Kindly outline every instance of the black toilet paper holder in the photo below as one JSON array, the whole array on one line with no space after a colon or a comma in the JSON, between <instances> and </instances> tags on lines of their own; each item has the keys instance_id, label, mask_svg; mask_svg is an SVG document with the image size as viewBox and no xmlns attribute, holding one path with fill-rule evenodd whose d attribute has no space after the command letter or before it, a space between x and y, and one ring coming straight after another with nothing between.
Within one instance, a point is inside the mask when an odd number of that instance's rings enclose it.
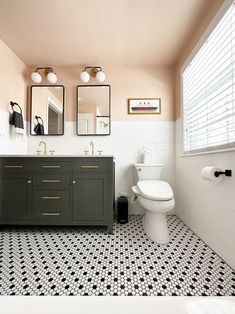
<instances>
[{"instance_id":1,"label":"black toilet paper holder","mask_svg":"<svg viewBox=\"0 0 235 314\"><path fill-rule=\"evenodd\" d=\"M231 177L232 175L232 170L225 169L227 170L223 171L215 171L214 175L215 177L219 177L221 175L226 175L224 176Z\"/></svg>"}]
</instances>

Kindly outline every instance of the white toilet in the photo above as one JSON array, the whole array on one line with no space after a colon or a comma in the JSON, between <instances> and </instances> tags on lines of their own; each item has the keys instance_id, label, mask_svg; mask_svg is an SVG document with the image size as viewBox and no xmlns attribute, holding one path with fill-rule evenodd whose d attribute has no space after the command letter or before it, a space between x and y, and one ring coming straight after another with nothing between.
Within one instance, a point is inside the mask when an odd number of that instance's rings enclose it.
<instances>
[{"instance_id":1,"label":"white toilet","mask_svg":"<svg viewBox=\"0 0 235 314\"><path fill-rule=\"evenodd\" d=\"M143 220L144 230L148 237L154 241L160 244L167 244L169 241L169 234L166 217L167 213L174 208L175 202L173 192L170 186L167 182L160 180L161 169L164 165L160 163L155 163L147 164L139 163L134 165L135 176L137 184L131 188L135 194L136 194L139 202L145 210L145 214Z\"/></svg>"}]
</instances>

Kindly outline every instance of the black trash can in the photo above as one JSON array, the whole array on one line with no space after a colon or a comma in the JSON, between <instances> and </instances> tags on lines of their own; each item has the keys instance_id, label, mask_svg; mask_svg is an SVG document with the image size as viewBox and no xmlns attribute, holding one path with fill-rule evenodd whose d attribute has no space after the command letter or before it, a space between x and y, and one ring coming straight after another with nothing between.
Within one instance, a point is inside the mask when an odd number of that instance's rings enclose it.
<instances>
[{"instance_id":1,"label":"black trash can","mask_svg":"<svg viewBox=\"0 0 235 314\"><path fill-rule=\"evenodd\" d=\"M118 223L123 224L128 223L128 200L126 196L120 196L117 201L117 221Z\"/></svg>"}]
</instances>

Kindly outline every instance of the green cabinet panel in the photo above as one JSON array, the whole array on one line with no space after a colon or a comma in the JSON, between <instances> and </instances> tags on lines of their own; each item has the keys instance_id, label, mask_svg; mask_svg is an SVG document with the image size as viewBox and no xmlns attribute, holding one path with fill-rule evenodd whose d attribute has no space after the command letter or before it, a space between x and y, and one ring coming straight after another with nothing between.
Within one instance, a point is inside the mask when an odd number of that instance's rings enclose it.
<instances>
[{"instance_id":1,"label":"green cabinet panel","mask_svg":"<svg viewBox=\"0 0 235 314\"><path fill-rule=\"evenodd\" d=\"M31 215L31 210L32 188L32 174L26 174L16 173L14 174L3 174L1 177L1 215L3 219L20 219L18 220L30 219Z\"/></svg>"},{"instance_id":2,"label":"green cabinet panel","mask_svg":"<svg viewBox=\"0 0 235 314\"><path fill-rule=\"evenodd\" d=\"M108 231L112 233L113 221L114 171L113 157L28 157L0 156L0 225L8 224L21 225L96 225L106 226Z\"/></svg>"},{"instance_id":3,"label":"green cabinet panel","mask_svg":"<svg viewBox=\"0 0 235 314\"><path fill-rule=\"evenodd\" d=\"M92 173L79 173L73 174L73 220L102 220L107 219L108 215L108 174L93 171Z\"/></svg>"}]
</instances>

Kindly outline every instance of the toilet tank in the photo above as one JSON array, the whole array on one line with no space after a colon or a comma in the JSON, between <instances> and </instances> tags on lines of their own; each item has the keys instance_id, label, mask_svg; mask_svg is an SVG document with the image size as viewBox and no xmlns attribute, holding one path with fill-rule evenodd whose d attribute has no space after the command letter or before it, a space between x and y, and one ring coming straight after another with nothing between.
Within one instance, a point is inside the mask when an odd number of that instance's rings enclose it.
<instances>
[{"instance_id":1,"label":"toilet tank","mask_svg":"<svg viewBox=\"0 0 235 314\"><path fill-rule=\"evenodd\" d=\"M162 167L165 165L162 163L148 163L150 164L136 163L138 164L134 164L134 172L135 180L136 182L144 180L160 180L160 178Z\"/></svg>"}]
</instances>

